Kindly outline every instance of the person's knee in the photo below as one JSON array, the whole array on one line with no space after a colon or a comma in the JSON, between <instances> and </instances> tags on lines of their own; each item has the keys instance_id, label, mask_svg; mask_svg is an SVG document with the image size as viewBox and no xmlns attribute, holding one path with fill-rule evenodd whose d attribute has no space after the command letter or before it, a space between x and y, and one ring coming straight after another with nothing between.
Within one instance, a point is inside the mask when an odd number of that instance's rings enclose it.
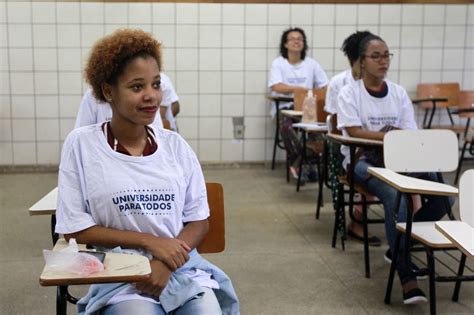
<instances>
[{"instance_id":1,"label":"person's knee","mask_svg":"<svg viewBox=\"0 0 474 315\"><path fill-rule=\"evenodd\" d=\"M213 290L208 288L204 288L204 294L201 296L193 299L189 301L177 310L173 315L192 315L196 314L217 315L222 315L222 311L216 296Z\"/></svg>"},{"instance_id":2,"label":"person's knee","mask_svg":"<svg viewBox=\"0 0 474 315\"><path fill-rule=\"evenodd\" d=\"M129 300L121 302L115 304L109 305L103 309L101 314L106 315L117 315L140 314L144 314L165 315L164 311L159 304L144 300Z\"/></svg>"}]
</instances>

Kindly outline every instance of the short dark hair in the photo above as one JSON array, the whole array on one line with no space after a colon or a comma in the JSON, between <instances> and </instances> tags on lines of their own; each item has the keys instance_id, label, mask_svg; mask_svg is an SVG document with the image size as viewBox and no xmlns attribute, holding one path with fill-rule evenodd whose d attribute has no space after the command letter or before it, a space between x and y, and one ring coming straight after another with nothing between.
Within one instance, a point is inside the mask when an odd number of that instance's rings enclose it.
<instances>
[{"instance_id":1,"label":"short dark hair","mask_svg":"<svg viewBox=\"0 0 474 315\"><path fill-rule=\"evenodd\" d=\"M357 31L345 39L342 45L341 49L344 53L344 54L349 60L351 67L355 63L360 56L359 53L359 45L362 40L366 37L370 35L374 35L371 32L367 31Z\"/></svg>"},{"instance_id":2,"label":"short dark hair","mask_svg":"<svg viewBox=\"0 0 474 315\"><path fill-rule=\"evenodd\" d=\"M117 79L123 72L126 66L136 58L140 57L143 58L151 57L155 59L160 70L162 69L162 59L161 44L148 33L138 29L119 29L112 33L102 38L96 42L92 49L86 64L84 74L86 80L91 86L95 98L102 102L106 102L105 96L103 95L102 86L106 83L114 85Z\"/></svg>"},{"instance_id":3,"label":"short dark hair","mask_svg":"<svg viewBox=\"0 0 474 315\"><path fill-rule=\"evenodd\" d=\"M304 47L302 52L301 53L301 59L303 60L305 59L308 48L305 32L300 28L294 27L296 28L290 28L284 31L281 37L280 48L280 54L286 59L288 59L288 49L284 46L287 42L287 37L290 32L298 32L302 35L303 39Z\"/></svg>"},{"instance_id":4,"label":"short dark hair","mask_svg":"<svg viewBox=\"0 0 474 315\"><path fill-rule=\"evenodd\" d=\"M376 35L372 34L370 34L362 39L359 44L359 50L358 48L359 54L359 56L364 56L367 49L367 47L370 41L375 40L385 42L382 38Z\"/></svg>"}]
</instances>

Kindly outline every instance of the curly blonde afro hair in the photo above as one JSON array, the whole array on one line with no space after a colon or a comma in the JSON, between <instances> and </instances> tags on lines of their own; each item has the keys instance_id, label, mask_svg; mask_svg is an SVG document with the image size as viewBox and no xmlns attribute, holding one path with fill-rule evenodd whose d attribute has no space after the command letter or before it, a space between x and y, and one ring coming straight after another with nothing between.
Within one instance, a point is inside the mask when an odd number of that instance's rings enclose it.
<instances>
[{"instance_id":1,"label":"curly blonde afro hair","mask_svg":"<svg viewBox=\"0 0 474 315\"><path fill-rule=\"evenodd\" d=\"M114 85L126 66L137 57L142 57L144 58L149 56L155 59L160 70L162 69L162 59L161 44L148 33L138 29L119 29L109 35L104 37L98 41L93 46L84 71L85 80L89 83L92 88L94 96L102 102L106 102L105 96L103 95L102 88L105 83Z\"/></svg>"}]
</instances>

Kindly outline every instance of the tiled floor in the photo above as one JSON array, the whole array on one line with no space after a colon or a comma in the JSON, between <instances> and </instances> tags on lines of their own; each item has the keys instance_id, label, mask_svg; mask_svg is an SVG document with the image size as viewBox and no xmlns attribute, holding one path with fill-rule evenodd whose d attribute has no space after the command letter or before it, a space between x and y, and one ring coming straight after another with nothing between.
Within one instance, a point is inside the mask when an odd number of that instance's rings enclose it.
<instances>
[{"instance_id":1,"label":"tiled floor","mask_svg":"<svg viewBox=\"0 0 474 315\"><path fill-rule=\"evenodd\" d=\"M400 285L396 281L392 297L392 305L384 305L383 300L389 266L382 260L387 244L377 248L371 248L372 279L364 278L362 245L353 241L347 241L345 251L341 250L340 243L334 250L330 245L330 238L333 222L333 212L328 191L325 191L325 204L318 222L314 217L317 184L308 184L297 194L294 183L285 183L283 168L271 172L267 166L254 167L229 168L205 167L206 181L217 181L223 183L225 191L227 246L224 253L206 256L230 275L240 298L242 314L334 314L429 313L428 305L408 307L402 305ZM0 174L0 201L2 218L0 222L0 261L0 314L55 314L55 289L40 286L37 280L43 266L42 249L51 247L49 228L49 217L29 217L27 208L56 185L57 175L53 173L32 173L28 174ZM474 283L465 283L461 289L460 302L455 303L450 300L453 284L437 284L438 314L474 314ZM370 226L372 233L383 236L383 226ZM72 289L79 295L84 293L85 287L76 287ZM427 282L423 281L420 286L427 292ZM74 309L70 304L69 313L74 314ZM472 261L469 266L474 268Z\"/></svg>"}]
</instances>

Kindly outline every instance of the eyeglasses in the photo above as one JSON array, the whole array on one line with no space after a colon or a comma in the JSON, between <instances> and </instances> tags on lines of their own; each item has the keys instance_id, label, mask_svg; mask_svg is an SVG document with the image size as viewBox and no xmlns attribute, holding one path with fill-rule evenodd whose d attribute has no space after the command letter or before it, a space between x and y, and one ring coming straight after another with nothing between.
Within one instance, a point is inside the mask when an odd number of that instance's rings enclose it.
<instances>
[{"instance_id":1,"label":"eyeglasses","mask_svg":"<svg viewBox=\"0 0 474 315\"><path fill-rule=\"evenodd\" d=\"M288 42L292 41L296 41L301 42L303 41L303 38L301 37L295 38L291 37L287 39Z\"/></svg>"},{"instance_id":2,"label":"eyeglasses","mask_svg":"<svg viewBox=\"0 0 474 315\"><path fill-rule=\"evenodd\" d=\"M376 62L379 62L383 60L389 61L393 58L394 54L393 53L390 53L386 54L382 54L384 55L379 54L365 55L364 56L371 59Z\"/></svg>"}]
</instances>

